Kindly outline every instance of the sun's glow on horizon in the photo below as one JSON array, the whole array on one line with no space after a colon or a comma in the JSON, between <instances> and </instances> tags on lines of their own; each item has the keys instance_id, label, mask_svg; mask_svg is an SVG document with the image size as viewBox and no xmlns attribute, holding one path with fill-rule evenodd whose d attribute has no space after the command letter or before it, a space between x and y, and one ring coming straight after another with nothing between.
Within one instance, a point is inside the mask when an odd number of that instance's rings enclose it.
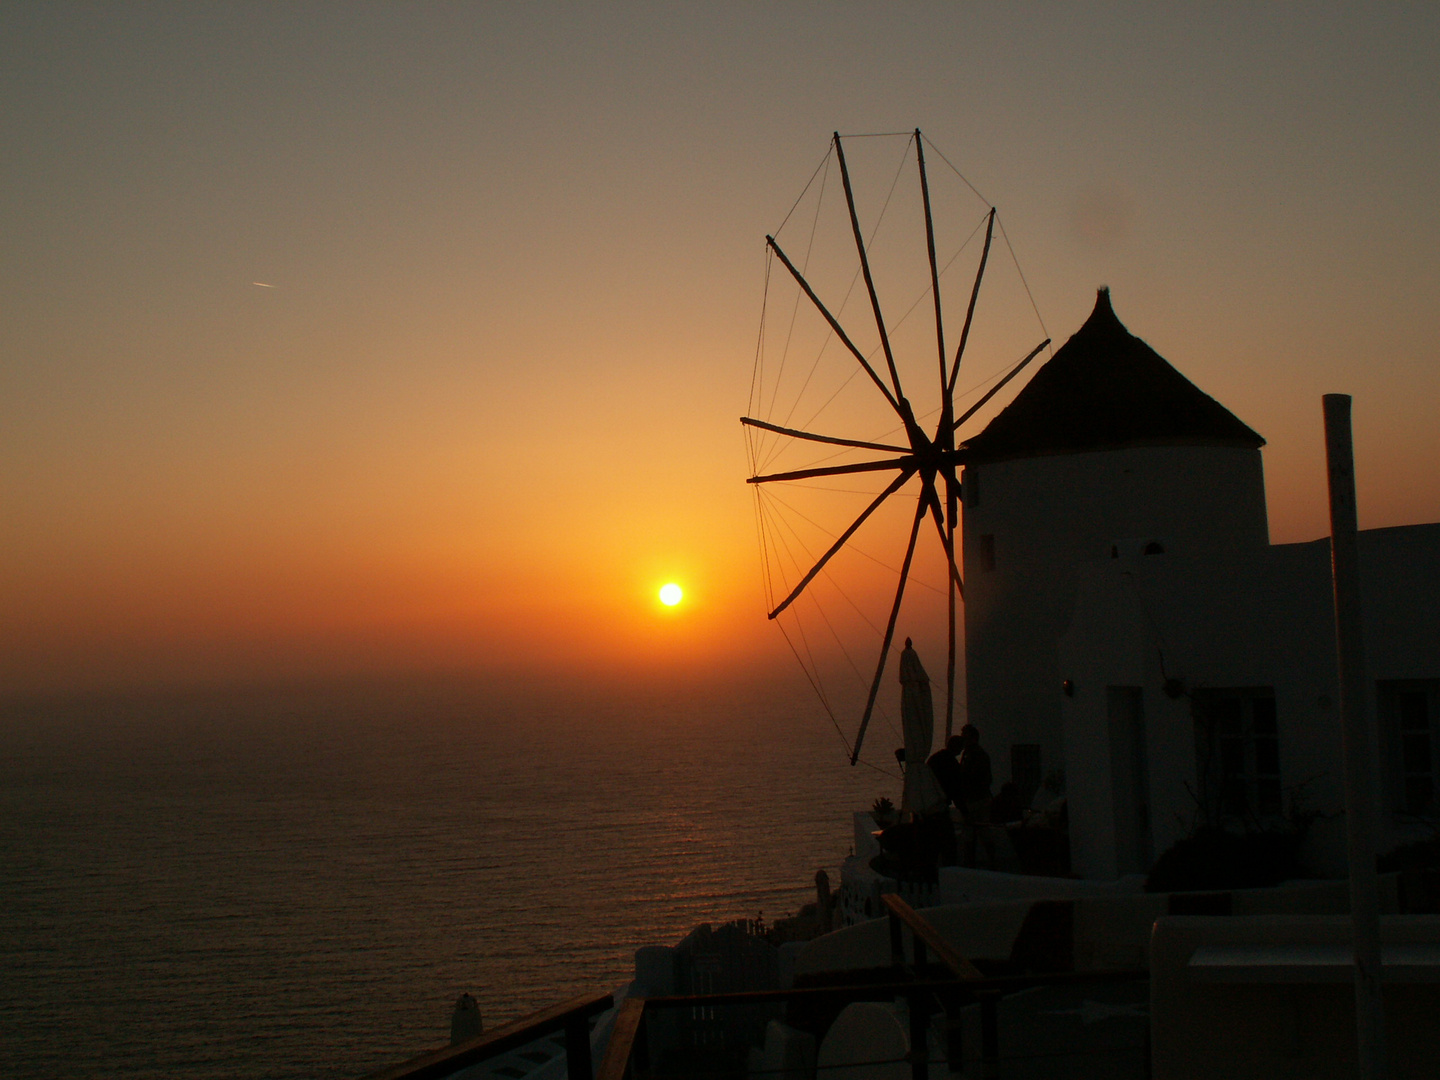
<instances>
[{"instance_id":1,"label":"sun's glow on horizon","mask_svg":"<svg viewBox=\"0 0 1440 1080\"><path fill-rule=\"evenodd\" d=\"M662 586L659 591L659 597L662 603L668 607L673 607L679 604L683 598L683 591L678 584L671 582Z\"/></svg>"},{"instance_id":2,"label":"sun's glow on horizon","mask_svg":"<svg viewBox=\"0 0 1440 1080\"><path fill-rule=\"evenodd\" d=\"M505 57L480 5L423 8L403 28L320 9L300 27L366 61L306 63L294 20L281 5L96 19L79 35L64 7L3 25L23 62L6 65L7 183L26 197L0 201L12 263L5 303L30 315L8 320L0 399L0 696L52 695L452 672L523 685L669 685L684 672L738 672L806 682L785 634L818 659L839 709L864 708L881 635L914 517L914 480L875 510L772 626L766 614L890 481L885 470L757 487L746 476L864 462L871 451L737 428L736 414L840 438L904 443L903 423L796 280L773 271L767 312L763 235L770 230L861 353L885 354L870 305L846 306L859 260L829 135L858 114L918 122L962 175L926 149L928 200L910 134L844 143L899 379L932 432L938 406L925 202L931 204L949 357L975 285L991 202L1016 246L992 245L955 390L968 409L1043 336L1062 343L1086 322L1104 280L1119 319L1195 386L1265 437L1263 475L1272 543L1308 542L1329 534L1319 396L1330 389L1353 394L1359 521L1366 530L1440 520L1440 366L1431 299L1440 223L1432 198L1440 98L1413 92L1440 48L1440 5L1380 16L1357 4L1299 28L1283 14L1106 13L1036 20L1020 10L935 5L904 21L858 7L797 38L788 12L732 21L677 14L673 31L727 61L676 73L642 12L553 20L538 4L507 20ZM896 627L936 677L947 661L949 567L929 525L922 528ZM866 83L826 76L855 40L911 59L907 77ZM750 88L776 34L791 44L777 90L797 105L780 125ZM917 85L950 97L982 88L988 117L927 118ZM185 103L181 119L111 145L105 135L153 113L160 84ZM1044 352L956 434L971 437L1045 369ZM103 144L109 183L96 183L93 155L54 153L57 131L73 145ZM588 196L569 200L577 144L586 147ZM88 73L57 94L54 55ZM693 124L711 101L726 101L733 124ZM1203 99L1203 153L1182 125ZM1313 58L1333 50L1347 61L1319 75ZM805 187L822 155L831 180Z\"/></svg>"}]
</instances>

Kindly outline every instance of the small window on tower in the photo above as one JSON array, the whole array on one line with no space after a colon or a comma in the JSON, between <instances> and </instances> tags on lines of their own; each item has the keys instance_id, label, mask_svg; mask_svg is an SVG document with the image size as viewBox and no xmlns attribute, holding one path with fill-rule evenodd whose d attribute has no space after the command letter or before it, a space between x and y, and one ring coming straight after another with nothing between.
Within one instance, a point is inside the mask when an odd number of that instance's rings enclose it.
<instances>
[{"instance_id":1,"label":"small window on tower","mask_svg":"<svg viewBox=\"0 0 1440 1080\"><path fill-rule=\"evenodd\" d=\"M1165 547L1158 541L1151 541L1144 546L1143 555L1161 555L1165 553Z\"/></svg>"},{"instance_id":2,"label":"small window on tower","mask_svg":"<svg viewBox=\"0 0 1440 1080\"><path fill-rule=\"evenodd\" d=\"M988 572L995 570L995 543L993 534L982 534L980 538L980 557L981 569Z\"/></svg>"}]
</instances>

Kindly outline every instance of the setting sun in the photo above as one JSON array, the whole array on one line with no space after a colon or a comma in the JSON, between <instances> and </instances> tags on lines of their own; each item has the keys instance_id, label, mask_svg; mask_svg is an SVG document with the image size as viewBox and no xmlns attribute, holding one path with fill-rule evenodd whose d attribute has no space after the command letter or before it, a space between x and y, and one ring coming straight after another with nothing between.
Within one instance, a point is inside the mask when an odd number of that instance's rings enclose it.
<instances>
[{"instance_id":1,"label":"setting sun","mask_svg":"<svg viewBox=\"0 0 1440 1080\"><path fill-rule=\"evenodd\" d=\"M683 597L683 592L680 586L674 583L667 583L660 588L659 593L659 598L664 605L671 607L678 605L681 601Z\"/></svg>"}]
</instances>

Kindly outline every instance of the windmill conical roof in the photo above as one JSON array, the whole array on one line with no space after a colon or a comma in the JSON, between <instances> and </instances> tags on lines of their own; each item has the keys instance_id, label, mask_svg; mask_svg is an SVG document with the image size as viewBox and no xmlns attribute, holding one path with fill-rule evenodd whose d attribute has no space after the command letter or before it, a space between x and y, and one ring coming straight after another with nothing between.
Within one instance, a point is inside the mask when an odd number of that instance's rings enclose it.
<instances>
[{"instance_id":1,"label":"windmill conical roof","mask_svg":"<svg viewBox=\"0 0 1440 1080\"><path fill-rule=\"evenodd\" d=\"M1100 288L1093 312L1082 326L1033 377L1017 397L980 432L963 443L969 460L995 460L1153 445L1208 445L1259 448L1266 441L1216 400L1201 391L1142 340L1130 333L1114 314L1108 288Z\"/></svg>"}]
</instances>

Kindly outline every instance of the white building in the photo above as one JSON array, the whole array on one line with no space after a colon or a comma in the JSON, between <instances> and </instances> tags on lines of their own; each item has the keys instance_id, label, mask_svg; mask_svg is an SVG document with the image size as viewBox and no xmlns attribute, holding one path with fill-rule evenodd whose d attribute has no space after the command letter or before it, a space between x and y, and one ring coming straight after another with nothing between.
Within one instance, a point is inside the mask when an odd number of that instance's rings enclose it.
<instances>
[{"instance_id":1,"label":"white building","mask_svg":"<svg viewBox=\"0 0 1440 1080\"><path fill-rule=\"evenodd\" d=\"M1341 768L1328 538L1305 544L1269 544L1259 435L1201 391L1119 322L1103 289L1090 318L986 428L964 445L964 559L968 713L994 758L997 781L1011 775L1026 794L1050 771L1066 771L1074 870L1099 879L1147 869L1154 858L1202 820L1255 828L1277 824L1297 789L1311 808L1335 814L1341 807ZM1380 742L1383 851L1437 817L1440 761L1440 524L1365 531L1360 540L1366 652ZM1313 828L1308 859L1317 871L1344 870L1343 821L1333 816Z\"/></svg>"}]
</instances>

